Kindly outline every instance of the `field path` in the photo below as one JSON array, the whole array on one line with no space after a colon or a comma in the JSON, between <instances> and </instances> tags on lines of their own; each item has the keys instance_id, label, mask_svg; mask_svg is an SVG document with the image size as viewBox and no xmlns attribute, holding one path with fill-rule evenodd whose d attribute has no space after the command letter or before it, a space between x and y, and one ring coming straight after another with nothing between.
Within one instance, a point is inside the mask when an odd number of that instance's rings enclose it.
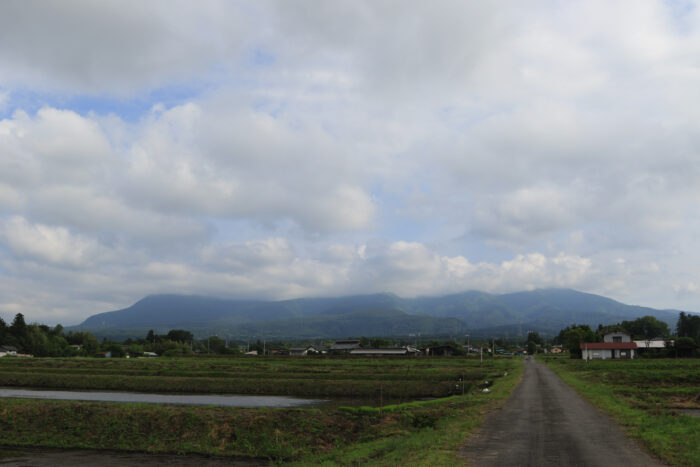
<instances>
[{"instance_id":1,"label":"field path","mask_svg":"<svg viewBox=\"0 0 700 467\"><path fill-rule=\"evenodd\" d=\"M663 465L644 452L625 436L621 428L609 417L584 400L579 395L548 368L531 357L527 357L522 381L501 410L490 415L486 420L481 432L470 439L460 452L476 467L493 466L625 466L634 467Z\"/></svg>"}]
</instances>

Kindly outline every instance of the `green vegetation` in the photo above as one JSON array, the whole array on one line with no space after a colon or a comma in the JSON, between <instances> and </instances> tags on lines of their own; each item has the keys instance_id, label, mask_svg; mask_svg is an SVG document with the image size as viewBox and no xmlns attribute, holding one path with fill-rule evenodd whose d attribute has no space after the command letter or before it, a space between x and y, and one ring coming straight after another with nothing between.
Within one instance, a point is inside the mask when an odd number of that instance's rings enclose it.
<instances>
[{"instance_id":1,"label":"green vegetation","mask_svg":"<svg viewBox=\"0 0 700 467\"><path fill-rule=\"evenodd\" d=\"M700 409L700 361L693 359L616 360L594 361L572 360L546 356L543 361L581 394L612 416L627 430L628 434L642 443L653 453L673 465L700 466L700 419L683 414L676 409L683 408Z\"/></svg>"},{"instance_id":2,"label":"green vegetation","mask_svg":"<svg viewBox=\"0 0 700 467\"><path fill-rule=\"evenodd\" d=\"M260 357L236 357L230 358L148 359L0 359L0 386L5 386L65 389L117 390L149 392L219 393L289 395L316 397L375 398L382 384L384 396L395 400L412 400L422 397L445 397L461 391L461 386L456 390L456 382L464 376L467 391L490 373L489 367L471 367L465 372L465 358L397 358L385 359L312 357L308 358Z\"/></svg>"},{"instance_id":3,"label":"green vegetation","mask_svg":"<svg viewBox=\"0 0 700 467\"><path fill-rule=\"evenodd\" d=\"M374 359L340 358L236 358L210 359L25 359L0 359L0 378L8 373L38 378L45 372L49 381L64 381L63 374L87 387L93 379L128 382L124 386L135 387L134 381L153 381L189 378L197 382L191 387L213 387L212 381L250 389L248 393L309 395L320 387L328 393L362 398L372 401L368 407L336 407L332 405L303 409L249 409L8 399L0 400L0 445L89 448L257 457L306 465L351 465L355 463L385 465L401 462L417 465L451 465L455 463L457 449L468 433L480 424L486 410L503 402L518 381L522 366L519 359L501 358L485 361L482 368L478 359L452 358ZM435 389L441 394L458 394L445 398L415 401ZM408 402L383 405L387 400ZM480 392L485 385L490 387L490 393ZM464 375L464 387L459 380Z\"/></svg>"}]
</instances>

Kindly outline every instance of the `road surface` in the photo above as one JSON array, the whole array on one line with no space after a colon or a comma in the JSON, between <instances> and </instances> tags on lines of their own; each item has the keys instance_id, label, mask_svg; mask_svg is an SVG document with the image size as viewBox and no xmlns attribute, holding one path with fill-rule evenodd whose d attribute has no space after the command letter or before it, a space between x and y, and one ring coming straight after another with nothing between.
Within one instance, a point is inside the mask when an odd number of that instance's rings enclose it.
<instances>
[{"instance_id":1,"label":"road surface","mask_svg":"<svg viewBox=\"0 0 700 467\"><path fill-rule=\"evenodd\" d=\"M609 417L584 400L555 374L545 366L531 357L526 357L523 379L503 408L487 417L482 431L470 439L460 452L475 467L498 466L623 466L634 467L663 465L644 452L625 436L621 428Z\"/></svg>"}]
</instances>

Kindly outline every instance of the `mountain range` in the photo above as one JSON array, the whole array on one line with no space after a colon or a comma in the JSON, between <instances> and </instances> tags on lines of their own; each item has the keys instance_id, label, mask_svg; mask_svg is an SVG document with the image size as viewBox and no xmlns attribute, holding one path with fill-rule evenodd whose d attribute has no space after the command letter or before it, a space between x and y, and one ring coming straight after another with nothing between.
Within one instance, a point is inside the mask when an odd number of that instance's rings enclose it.
<instances>
[{"instance_id":1,"label":"mountain range","mask_svg":"<svg viewBox=\"0 0 700 467\"><path fill-rule=\"evenodd\" d=\"M143 337L150 330L163 334L172 329L187 329L198 337L213 335L235 339L298 339L394 336L463 336L467 334L476 337L520 336L532 330L544 335L556 334L563 328L572 324L606 325L650 315L668 323L674 330L679 311L627 305L602 296L566 289L541 289L507 294L492 294L476 291L433 297L402 298L392 294L359 295L335 298L303 298L280 301L240 300L184 295L153 295L145 297L127 308L93 315L80 324L66 329L90 331L99 336L112 338Z\"/></svg>"}]
</instances>

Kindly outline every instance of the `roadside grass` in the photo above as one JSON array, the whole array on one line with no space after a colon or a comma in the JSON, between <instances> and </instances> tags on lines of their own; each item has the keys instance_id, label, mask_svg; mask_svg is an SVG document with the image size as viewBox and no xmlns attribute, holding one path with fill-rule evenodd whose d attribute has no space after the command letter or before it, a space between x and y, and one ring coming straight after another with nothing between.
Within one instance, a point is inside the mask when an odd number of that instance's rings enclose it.
<instances>
[{"instance_id":1,"label":"roadside grass","mask_svg":"<svg viewBox=\"0 0 700 467\"><path fill-rule=\"evenodd\" d=\"M465 442L468 436L481 426L487 413L502 406L520 381L523 370L522 360L518 359L515 364L502 367L507 376L503 376L491 387L489 393L483 393L476 390L468 394L424 403L404 404L388 408L386 418L396 417L411 421L402 425L405 429L393 432L389 426L382 431L383 438L344 446L325 453L314 453L292 464L296 466L320 466L357 465L390 466L399 465L426 466L452 466L465 464L465 459L459 454L459 449Z\"/></svg>"},{"instance_id":2,"label":"roadside grass","mask_svg":"<svg viewBox=\"0 0 700 467\"><path fill-rule=\"evenodd\" d=\"M134 387L134 375L123 375L119 372L144 371L153 373L135 377L172 382L172 378L189 378L214 389L213 381L235 389L235 377L212 378L210 371L219 371L229 375L240 368L244 380L256 381L269 394L276 394L275 383L301 391L308 390L307 380L327 389L337 383L354 387L353 397L363 397L374 405L362 407L324 407L297 409L253 409L233 408L14 399L0 399L0 445L8 447L24 446L118 450L158 453L199 454L267 459L273 463L295 462L299 465L393 465L400 463L415 465L453 465L465 462L457 454L458 448L482 421L486 411L501 404L509 395L522 374L522 361L517 358L499 358L479 364L478 360L461 358L389 359L326 359L310 360L274 359L248 360L240 358L227 361L188 360L162 362L156 367L152 363L106 362L37 359L25 366L0 364L0 379L5 372L40 377L44 368L63 368L69 372L67 378L58 378L62 373L52 372L46 376L46 384L76 380L85 388L89 380L101 376L114 381L122 381L125 388ZM419 400L430 386L445 387L446 398ZM384 394L400 393L399 402L379 407L378 387ZM172 377L156 375L157 371L178 371L190 376ZM411 377L421 384L398 390ZM366 381L351 385L364 375L371 377ZM465 396L458 381L464 376ZM301 373L315 375L311 378L296 377ZM489 385L490 393L480 392L484 385ZM91 370L83 373L70 373L74 369Z\"/></svg>"},{"instance_id":3,"label":"roadside grass","mask_svg":"<svg viewBox=\"0 0 700 467\"><path fill-rule=\"evenodd\" d=\"M543 358L542 360L566 382L622 425L630 436L636 439L652 453L671 465L700 466L700 419L679 413L675 408L680 407L700 408L700 360L671 360L597 361L587 363L580 360Z\"/></svg>"}]
</instances>

